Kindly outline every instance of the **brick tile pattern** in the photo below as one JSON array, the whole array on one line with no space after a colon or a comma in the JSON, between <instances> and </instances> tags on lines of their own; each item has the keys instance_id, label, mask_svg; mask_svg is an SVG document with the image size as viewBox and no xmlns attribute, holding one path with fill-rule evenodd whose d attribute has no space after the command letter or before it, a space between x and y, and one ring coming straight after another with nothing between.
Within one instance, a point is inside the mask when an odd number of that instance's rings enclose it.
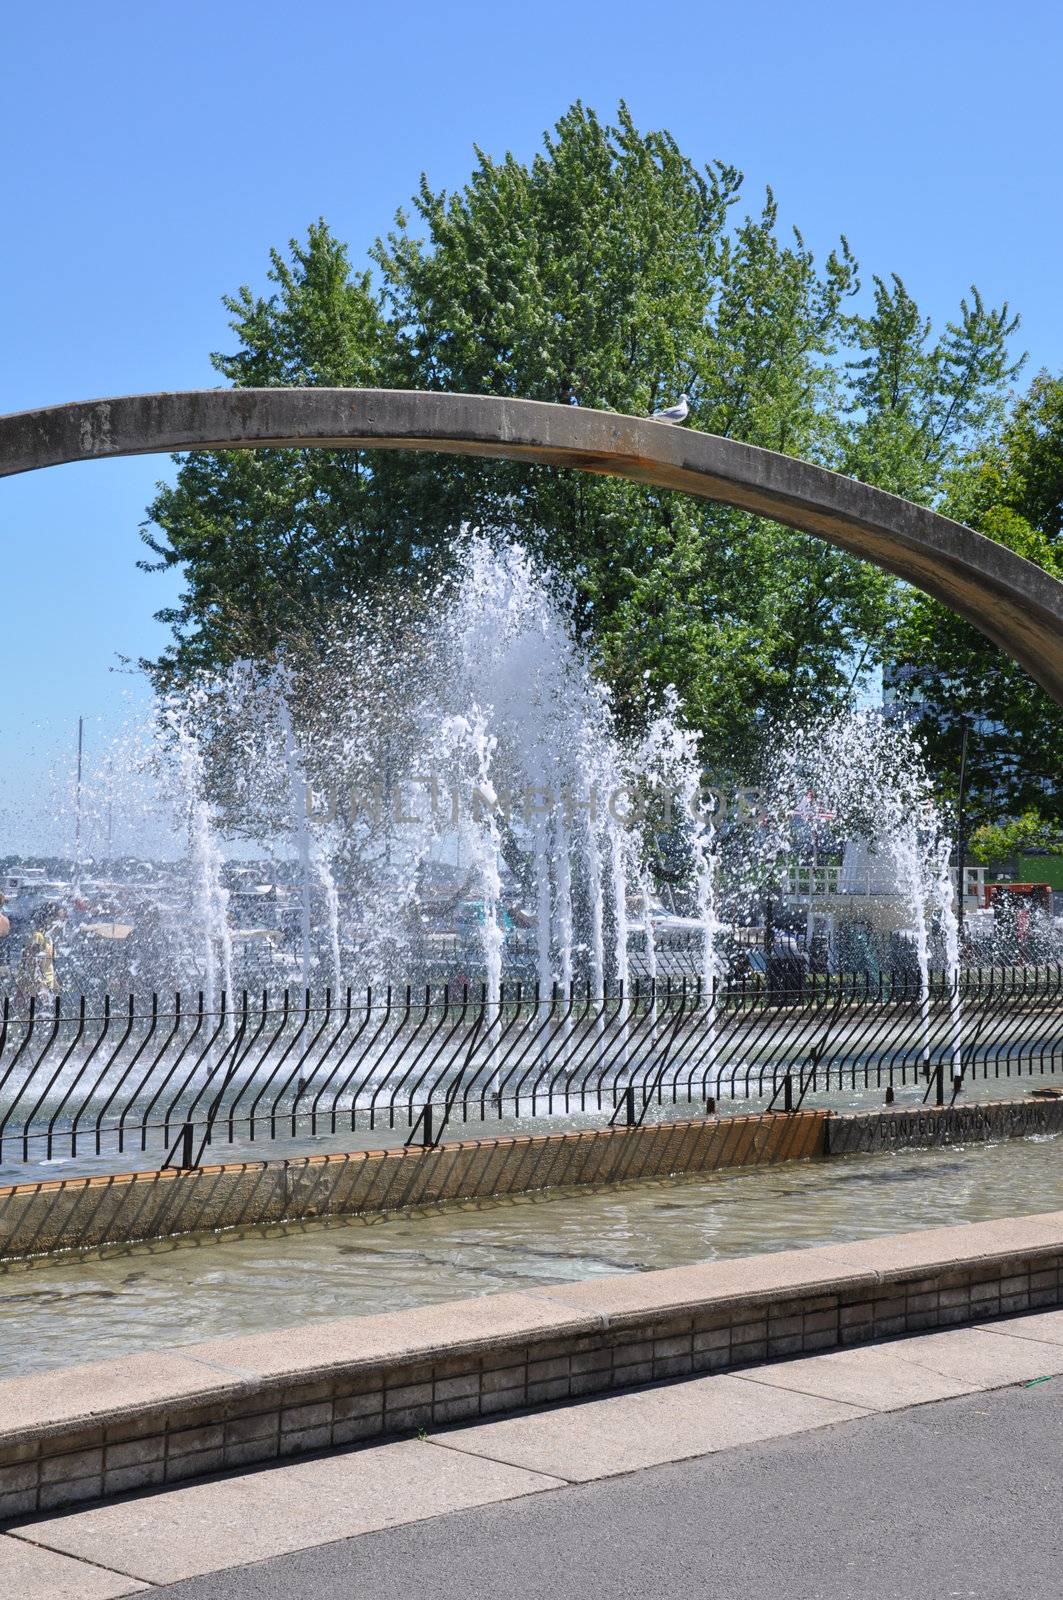
<instances>
[{"instance_id":1,"label":"brick tile pattern","mask_svg":"<svg viewBox=\"0 0 1063 1600\"><path fill-rule=\"evenodd\" d=\"M352 1445L541 1404L694 1374L718 1373L782 1356L815 1352L923 1330L975 1322L1063 1304L1063 1250L1030 1256L1004 1255L990 1264L936 1271L929 1276L877 1280L820 1294L797 1291L751 1296L678 1315L641 1312L617 1317L597 1332L511 1343L488 1353L456 1353L427 1366L398 1361L312 1385L280 1386L263 1381L252 1392L214 1406L143 1412L127 1419L36 1443L11 1443L0 1450L0 1520L16 1518L143 1488L305 1453Z\"/></svg>"}]
</instances>

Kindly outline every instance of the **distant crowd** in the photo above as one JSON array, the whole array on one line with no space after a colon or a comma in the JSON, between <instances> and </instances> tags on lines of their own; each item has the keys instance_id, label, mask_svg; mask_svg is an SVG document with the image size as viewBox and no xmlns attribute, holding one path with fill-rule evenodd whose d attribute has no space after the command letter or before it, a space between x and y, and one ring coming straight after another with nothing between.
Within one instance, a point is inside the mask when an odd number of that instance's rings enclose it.
<instances>
[{"instance_id":1,"label":"distant crowd","mask_svg":"<svg viewBox=\"0 0 1063 1600\"><path fill-rule=\"evenodd\" d=\"M56 943L59 932L68 914L62 903L51 902L38 906L25 924L14 926L6 908L6 897L0 892L0 994L11 997L17 1011L24 1011L32 1000L39 1006L47 1004L58 995L58 982L56 974Z\"/></svg>"}]
</instances>

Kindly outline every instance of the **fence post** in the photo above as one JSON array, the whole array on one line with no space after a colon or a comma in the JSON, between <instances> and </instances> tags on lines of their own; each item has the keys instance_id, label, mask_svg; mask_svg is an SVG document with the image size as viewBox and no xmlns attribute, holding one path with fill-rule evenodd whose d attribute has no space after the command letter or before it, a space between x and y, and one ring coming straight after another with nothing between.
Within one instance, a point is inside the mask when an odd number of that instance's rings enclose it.
<instances>
[{"instance_id":1,"label":"fence post","mask_svg":"<svg viewBox=\"0 0 1063 1600\"><path fill-rule=\"evenodd\" d=\"M635 1104L635 1089L633 1084L626 1087L624 1092L625 1110L625 1120L626 1126L630 1127L634 1126L636 1121Z\"/></svg>"},{"instance_id":2,"label":"fence post","mask_svg":"<svg viewBox=\"0 0 1063 1600\"><path fill-rule=\"evenodd\" d=\"M180 1164L181 1170L191 1170L193 1166L193 1154L194 1128L192 1122L185 1122L182 1127L181 1144L181 1159Z\"/></svg>"},{"instance_id":3,"label":"fence post","mask_svg":"<svg viewBox=\"0 0 1063 1600\"><path fill-rule=\"evenodd\" d=\"M942 1107L945 1101L944 1090L944 1062L939 1062L935 1070L935 1102L937 1106Z\"/></svg>"},{"instance_id":4,"label":"fence post","mask_svg":"<svg viewBox=\"0 0 1063 1600\"><path fill-rule=\"evenodd\" d=\"M423 1148L430 1149L434 1146L434 1109L433 1104L430 1100L425 1103L423 1114L423 1125L422 1142Z\"/></svg>"},{"instance_id":5,"label":"fence post","mask_svg":"<svg viewBox=\"0 0 1063 1600\"><path fill-rule=\"evenodd\" d=\"M784 1111L790 1114L793 1110L793 1082L792 1073L788 1071L785 1076L784 1081Z\"/></svg>"}]
</instances>

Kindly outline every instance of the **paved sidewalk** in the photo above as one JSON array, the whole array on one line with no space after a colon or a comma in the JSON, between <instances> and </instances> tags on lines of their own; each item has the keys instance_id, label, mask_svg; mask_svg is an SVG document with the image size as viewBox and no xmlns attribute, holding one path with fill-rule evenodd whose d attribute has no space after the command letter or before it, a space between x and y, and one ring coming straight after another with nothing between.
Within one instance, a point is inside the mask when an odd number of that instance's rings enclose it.
<instances>
[{"instance_id":1,"label":"paved sidewalk","mask_svg":"<svg viewBox=\"0 0 1063 1600\"><path fill-rule=\"evenodd\" d=\"M180 1487L18 1524L0 1538L0 1594L32 1600L103 1600L162 1587L173 1600L370 1592L380 1599L413 1593L470 1600L505 1594L566 1596L725 1595L923 1600L928 1594L1045 1599L1060 1594L1057 1552L1063 1497L1063 1369L1063 1309L678 1382Z\"/></svg>"}]
</instances>

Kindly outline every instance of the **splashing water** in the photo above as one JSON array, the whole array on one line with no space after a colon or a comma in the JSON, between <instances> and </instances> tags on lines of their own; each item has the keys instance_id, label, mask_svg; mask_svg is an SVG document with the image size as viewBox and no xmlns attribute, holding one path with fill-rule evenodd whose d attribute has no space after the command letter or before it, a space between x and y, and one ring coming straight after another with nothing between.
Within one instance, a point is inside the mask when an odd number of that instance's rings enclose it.
<instances>
[{"instance_id":1,"label":"splashing water","mask_svg":"<svg viewBox=\"0 0 1063 1600\"><path fill-rule=\"evenodd\" d=\"M472 778L472 798L466 827L480 898L480 935L486 973L487 1006L497 1009L501 988L503 932L498 919L502 885L499 867L501 852L496 812L500 800L492 779L491 767L496 745L496 738L488 733L486 716L478 705L473 705L470 716L447 718L442 730L444 749L457 753L462 764L470 763Z\"/></svg>"},{"instance_id":2,"label":"splashing water","mask_svg":"<svg viewBox=\"0 0 1063 1600\"><path fill-rule=\"evenodd\" d=\"M894 948L891 970L903 965L903 950L908 949L916 972L925 1061L929 1061L932 944L936 942L952 1009L952 1051L956 1072L962 1057L962 1021L959 988L959 940L949 867L951 848L918 745L904 725L873 711L821 719L810 727L786 729L769 759L760 834L751 851L757 873L777 876L780 857L813 851L825 835L846 841L835 894L827 900L837 921L848 898L850 905L849 937L865 918L871 920L871 929L891 938Z\"/></svg>"},{"instance_id":3,"label":"splashing water","mask_svg":"<svg viewBox=\"0 0 1063 1600\"><path fill-rule=\"evenodd\" d=\"M706 1018L705 1058L707 1079L715 1081L718 990L723 976L718 945L721 928L717 906L717 856L715 827L702 795L703 775L694 734L682 726L681 709L674 689L666 695L664 711L651 725L641 745L637 762L651 787L673 793L679 809L679 821L690 863L696 921L700 934L701 956L698 977ZM652 940L649 898L644 887L648 941Z\"/></svg>"},{"instance_id":4,"label":"splashing water","mask_svg":"<svg viewBox=\"0 0 1063 1600\"><path fill-rule=\"evenodd\" d=\"M171 724L176 737L178 766L187 812L195 921L199 931L205 981L205 998L208 1011L215 1014L221 1007L225 996L232 997L233 944L228 919L229 894L223 883L223 862L215 831L211 808L205 793L204 758L199 742L180 712L173 711Z\"/></svg>"},{"instance_id":5,"label":"splashing water","mask_svg":"<svg viewBox=\"0 0 1063 1600\"><path fill-rule=\"evenodd\" d=\"M278 674L276 698L279 719L284 745L284 758L288 781L292 821L291 825L299 865L301 974L304 988L309 989L311 985L311 848L307 817L307 799L308 787L293 729L287 688Z\"/></svg>"},{"instance_id":6,"label":"splashing water","mask_svg":"<svg viewBox=\"0 0 1063 1600\"><path fill-rule=\"evenodd\" d=\"M705 1009L710 1067L719 991L759 957L772 986L768 902L781 949L807 921L806 964L822 942L827 970L909 972L929 1048L932 968L943 966L952 995L951 1060L959 1072L964 1054L959 942L951 891L948 842L918 748L900 724L863 712L771 732L760 801L747 816L715 815L705 802L702 756L675 691L667 692L642 736L622 735L592 659L573 636L571 596L519 546L468 537L461 577L425 594L354 600L313 638L290 638L272 660L205 676L162 708L154 753L135 761L112 760L111 795L149 768L169 772L188 851L184 862L142 864L147 885L128 917L138 928L126 946L101 943L93 980L108 985L123 947L141 989L199 982L213 1005L237 986L318 988L420 982L483 985L489 1008L502 1005L509 984L538 985L545 1004L583 984L599 998L612 984L661 983L672 938L686 940L684 961ZM787 876L830 862L831 892L794 897ZM131 900L128 883L94 888L101 904ZM149 952L143 938L156 895L160 934ZM100 827L86 783L86 834Z\"/></svg>"}]
</instances>

